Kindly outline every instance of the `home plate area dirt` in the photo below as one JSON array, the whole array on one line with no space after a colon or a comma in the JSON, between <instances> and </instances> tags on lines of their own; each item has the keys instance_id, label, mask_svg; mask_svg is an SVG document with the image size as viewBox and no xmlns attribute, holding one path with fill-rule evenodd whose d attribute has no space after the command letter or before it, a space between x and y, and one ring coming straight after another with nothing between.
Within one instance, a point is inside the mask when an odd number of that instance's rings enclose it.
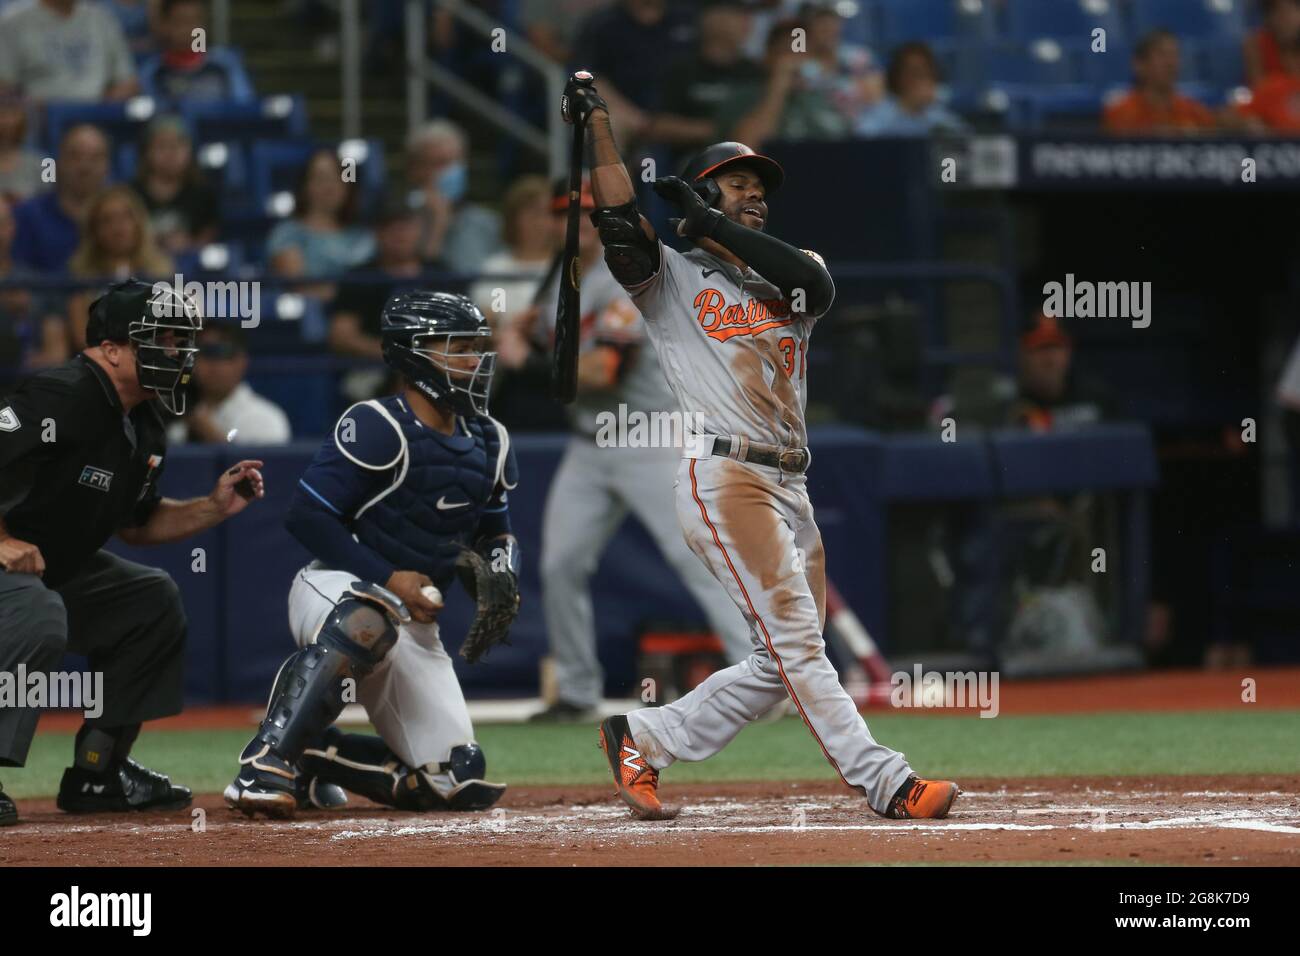
<instances>
[{"instance_id":1,"label":"home plate area dirt","mask_svg":"<svg viewBox=\"0 0 1300 956\"><path fill-rule=\"evenodd\" d=\"M0 832L0 865L420 865L752 865L962 863L1300 865L1300 777L1155 777L968 779L949 819L938 821L890 821L878 817L844 787L825 783L735 783L664 787L664 796L683 810L672 822L635 822L607 787L516 787L493 812L474 814L409 814L361 803L337 812L308 812L291 821L250 820L225 808L217 795L204 795L195 803L204 813L68 817L47 801L24 801L22 824Z\"/></svg>"}]
</instances>

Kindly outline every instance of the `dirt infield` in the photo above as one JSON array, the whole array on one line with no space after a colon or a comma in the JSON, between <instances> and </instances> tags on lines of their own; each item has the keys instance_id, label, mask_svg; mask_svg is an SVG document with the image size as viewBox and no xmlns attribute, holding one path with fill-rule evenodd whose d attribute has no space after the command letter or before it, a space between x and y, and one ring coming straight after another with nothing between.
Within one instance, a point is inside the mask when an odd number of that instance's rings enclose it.
<instances>
[{"instance_id":1,"label":"dirt infield","mask_svg":"<svg viewBox=\"0 0 1300 956\"><path fill-rule=\"evenodd\" d=\"M606 787L538 787L513 789L490 814L409 814L364 804L341 811L305 813L292 822L251 821L226 809L215 794L198 799L206 829L196 833L193 813L72 817L57 812L50 801L24 801L22 824L0 831L0 865L118 866L129 865L759 865L1006 862L1243 865L1300 865L1300 777L1051 778L970 780L947 821L889 821L878 817L840 786L821 784L719 784L665 787L665 797L683 807L680 817L668 823L634 822Z\"/></svg>"}]
</instances>

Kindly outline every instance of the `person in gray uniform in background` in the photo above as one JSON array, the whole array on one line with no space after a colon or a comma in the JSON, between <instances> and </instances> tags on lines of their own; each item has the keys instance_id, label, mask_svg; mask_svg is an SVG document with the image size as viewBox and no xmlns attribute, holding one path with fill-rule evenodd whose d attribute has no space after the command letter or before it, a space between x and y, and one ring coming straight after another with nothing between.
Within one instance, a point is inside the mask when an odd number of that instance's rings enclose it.
<instances>
[{"instance_id":1,"label":"person in gray uniform in background","mask_svg":"<svg viewBox=\"0 0 1300 956\"><path fill-rule=\"evenodd\" d=\"M602 699L603 673L598 659L590 579L605 548L629 512L636 516L706 616L711 628L720 637L729 664L745 659L752 650L749 626L735 604L685 543L676 517L673 484L686 435L678 406L644 332L643 321L629 297L605 266L599 237L587 214L595 205L588 184L583 183L579 241L581 314L577 398L567 409L573 433L548 494L543 521L541 569L543 606L551 654L556 667L557 699L532 719L550 721L582 719L592 712ZM553 336L559 288L553 278L541 294L534 329L537 335ZM552 207L561 226L568 207L567 188L560 183Z\"/></svg>"}]
</instances>

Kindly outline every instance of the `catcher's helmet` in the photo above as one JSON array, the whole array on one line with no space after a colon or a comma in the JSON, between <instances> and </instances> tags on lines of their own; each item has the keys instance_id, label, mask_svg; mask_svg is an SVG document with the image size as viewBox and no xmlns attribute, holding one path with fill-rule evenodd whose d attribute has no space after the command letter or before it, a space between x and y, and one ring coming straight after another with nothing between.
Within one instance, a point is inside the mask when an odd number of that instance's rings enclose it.
<instances>
[{"instance_id":1,"label":"catcher's helmet","mask_svg":"<svg viewBox=\"0 0 1300 956\"><path fill-rule=\"evenodd\" d=\"M496 355L491 349L491 331L485 316L468 297L457 294L419 290L397 292L389 298L381 314L381 344L384 361L436 404L463 415L486 414ZM451 347L456 340L468 342L470 349Z\"/></svg>"},{"instance_id":2,"label":"catcher's helmet","mask_svg":"<svg viewBox=\"0 0 1300 956\"><path fill-rule=\"evenodd\" d=\"M683 170L682 176L711 207L716 207L721 197L721 191L712 177L719 174L729 166L745 164L753 169L761 179L767 196L776 191L782 184L784 177L783 169L774 159L754 152L750 147L738 142L721 142L709 146L689 160Z\"/></svg>"}]
</instances>

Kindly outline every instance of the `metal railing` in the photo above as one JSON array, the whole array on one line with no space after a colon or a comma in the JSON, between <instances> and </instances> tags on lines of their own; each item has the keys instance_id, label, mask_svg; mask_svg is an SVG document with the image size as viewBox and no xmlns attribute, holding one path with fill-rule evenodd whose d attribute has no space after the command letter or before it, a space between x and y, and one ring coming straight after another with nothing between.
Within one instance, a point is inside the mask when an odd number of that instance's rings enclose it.
<instances>
[{"instance_id":1,"label":"metal railing","mask_svg":"<svg viewBox=\"0 0 1300 956\"><path fill-rule=\"evenodd\" d=\"M425 47L429 29L423 0L407 0L405 10L405 44L407 79L407 109L408 131L412 132L428 119L427 87L431 84L470 111L488 121L504 133L540 155L547 157L551 173L559 176L566 163L563 123L557 107L566 80L563 69L518 33L510 31L483 11L457 0L434 0L438 8L451 14L459 24L490 42L497 39L496 31L503 31L505 51L541 75L547 88L546 101L556 107L547 111L546 128L540 128L515 114L428 56Z\"/></svg>"}]
</instances>

